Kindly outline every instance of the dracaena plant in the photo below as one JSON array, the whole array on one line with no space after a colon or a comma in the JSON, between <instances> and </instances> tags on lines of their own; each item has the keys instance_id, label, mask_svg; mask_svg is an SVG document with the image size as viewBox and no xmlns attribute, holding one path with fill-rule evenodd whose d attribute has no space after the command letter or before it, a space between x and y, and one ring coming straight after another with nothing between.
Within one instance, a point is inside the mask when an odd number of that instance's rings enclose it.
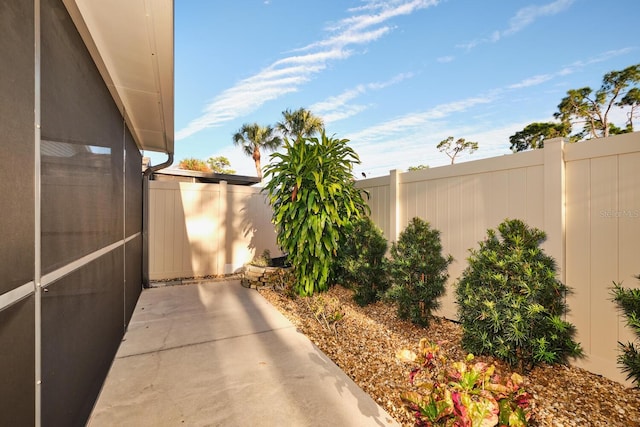
<instances>
[{"instance_id":1,"label":"dracaena plant","mask_svg":"<svg viewBox=\"0 0 640 427\"><path fill-rule=\"evenodd\" d=\"M265 176L269 181L265 187L273 210L273 221L276 227L278 244L287 252L288 261L295 267L296 290L300 296L308 296L327 289L333 259L342 240L344 228L352 221L361 217L368 208L361 192L355 186L352 174L353 165L360 162L357 153L347 144L348 140L329 137L323 132L320 138L299 138L293 143L285 139L283 152L274 153L271 157L271 162L265 169Z\"/></svg>"},{"instance_id":2,"label":"dracaena plant","mask_svg":"<svg viewBox=\"0 0 640 427\"><path fill-rule=\"evenodd\" d=\"M496 425L518 427L527 426L531 416L529 403L530 395L523 387L523 379L517 372L503 378L496 373L495 366L480 362L473 362L474 356L470 353L464 361L451 361L444 356L438 345L422 339L417 353L406 349L399 351L396 356L400 361L411 364L413 368L409 375L411 390L402 394L402 398L406 405L414 413L416 425L426 427L439 426L491 427Z\"/></svg>"}]
</instances>

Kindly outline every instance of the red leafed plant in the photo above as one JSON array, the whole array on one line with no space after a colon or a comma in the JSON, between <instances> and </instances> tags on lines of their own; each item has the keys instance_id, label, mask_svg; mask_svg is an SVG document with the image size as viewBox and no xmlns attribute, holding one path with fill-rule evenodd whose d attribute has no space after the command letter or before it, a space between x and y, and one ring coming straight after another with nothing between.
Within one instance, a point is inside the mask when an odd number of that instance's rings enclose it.
<instances>
[{"instance_id":1,"label":"red leafed plant","mask_svg":"<svg viewBox=\"0 0 640 427\"><path fill-rule=\"evenodd\" d=\"M405 349L398 352L396 356L399 360L415 365L408 376L412 390L402 394L402 399L415 416L415 425L421 427L441 426L458 427L527 426L531 415L529 405L530 395L522 388L523 378L516 372L507 377L500 377L495 372L495 366L480 362L472 363L474 356L470 353L464 361L450 362L442 353L438 345L422 338L418 353Z\"/></svg>"}]
</instances>

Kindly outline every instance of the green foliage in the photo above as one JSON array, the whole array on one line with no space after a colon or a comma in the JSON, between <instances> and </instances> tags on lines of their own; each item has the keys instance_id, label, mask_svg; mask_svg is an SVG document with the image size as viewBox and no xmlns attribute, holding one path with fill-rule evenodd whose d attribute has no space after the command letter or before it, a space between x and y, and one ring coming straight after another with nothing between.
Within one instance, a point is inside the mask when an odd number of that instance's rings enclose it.
<instances>
[{"instance_id":1,"label":"green foliage","mask_svg":"<svg viewBox=\"0 0 640 427\"><path fill-rule=\"evenodd\" d=\"M204 172L211 172L210 168L205 161L199 159L193 158L186 158L181 160L179 164L179 169L195 171Z\"/></svg>"},{"instance_id":2,"label":"green foliage","mask_svg":"<svg viewBox=\"0 0 640 427\"><path fill-rule=\"evenodd\" d=\"M454 136L450 136L446 139L441 141L437 146L438 150L445 153L451 160L451 164L454 164L456 158L459 154L463 152L468 152L470 155L478 149L478 142L467 141L463 138L460 138L454 142Z\"/></svg>"},{"instance_id":3,"label":"green foliage","mask_svg":"<svg viewBox=\"0 0 640 427\"><path fill-rule=\"evenodd\" d=\"M429 167L428 165L420 164L421 165L413 166L408 167L408 171L415 171L429 169Z\"/></svg>"},{"instance_id":4,"label":"green foliage","mask_svg":"<svg viewBox=\"0 0 640 427\"><path fill-rule=\"evenodd\" d=\"M640 107L640 88L634 87L627 91L627 92L617 104L615 105L621 108L629 107L629 111L627 114L627 120L624 132L633 132L633 119L637 117L638 112L637 111Z\"/></svg>"},{"instance_id":5,"label":"green foliage","mask_svg":"<svg viewBox=\"0 0 640 427\"><path fill-rule=\"evenodd\" d=\"M613 300L623 312L626 318L628 326L630 327L638 339L640 339L640 288L630 289L624 289L620 283L615 283L612 292ZM640 347L637 347L633 342L623 343L619 342L619 348L621 353L618 357L618 362L622 367L622 371L627 374L627 380L631 380L635 383L636 387L640 387Z\"/></svg>"},{"instance_id":6,"label":"green foliage","mask_svg":"<svg viewBox=\"0 0 640 427\"><path fill-rule=\"evenodd\" d=\"M456 290L459 318L463 328L462 344L465 349L476 354L491 354L522 370L541 363L564 363L568 357L577 357L583 354L579 344L573 341L575 327L561 318L566 312L565 296L568 288L555 278L555 261L538 247L546 237L544 232L535 228L530 228L521 220L505 220L498 228L499 238L494 230L489 229L487 238L481 243L478 250L471 250L468 267L464 270Z\"/></svg>"},{"instance_id":7,"label":"green foliage","mask_svg":"<svg viewBox=\"0 0 640 427\"><path fill-rule=\"evenodd\" d=\"M347 144L349 140L328 138L323 131L321 138L300 138L293 144L285 139L284 152L271 155L272 163L265 168L265 175L271 178L264 188L268 193L273 210L273 221L276 227L278 243L285 250L289 261L295 268L297 281L296 289L300 295L310 295L317 291L326 290L332 262L341 242L341 233L346 225L363 215L367 207L360 191L355 188L352 172L354 163L360 163L357 154Z\"/></svg>"},{"instance_id":8,"label":"green foliage","mask_svg":"<svg viewBox=\"0 0 640 427\"><path fill-rule=\"evenodd\" d=\"M558 111L553 115L570 128L575 124L582 124L582 130L572 138L578 140L586 137L593 138L606 137L613 133L633 132L633 115L639 104L640 98L637 86L640 82L640 64L636 64L619 71L612 71L604 75L601 87L595 92L589 87L569 90L558 106ZM612 124L609 120L609 114L614 106L622 108L629 107L631 111L628 115L627 127L623 130L613 126L614 132L611 132Z\"/></svg>"},{"instance_id":9,"label":"green foliage","mask_svg":"<svg viewBox=\"0 0 640 427\"><path fill-rule=\"evenodd\" d=\"M272 287L273 289L282 293L290 299L294 299L297 295L295 289L296 278L292 268L277 268L276 270L266 275L266 285Z\"/></svg>"},{"instance_id":10,"label":"green foliage","mask_svg":"<svg viewBox=\"0 0 640 427\"><path fill-rule=\"evenodd\" d=\"M252 265L260 267L266 267L271 265L271 260L270 251L266 248L261 255L253 258L251 262Z\"/></svg>"},{"instance_id":11,"label":"green foliage","mask_svg":"<svg viewBox=\"0 0 640 427\"><path fill-rule=\"evenodd\" d=\"M389 286L387 259L385 257L388 248L388 244L381 231L369 217L363 217L346 226L344 233L344 240L338 250L334 264L332 281L354 289L354 299L358 304L363 306L378 300L383 296Z\"/></svg>"},{"instance_id":12,"label":"green foliage","mask_svg":"<svg viewBox=\"0 0 640 427\"><path fill-rule=\"evenodd\" d=\"M428 222L416 217L412 219L406 228L401 233L397 242L392 245L391 252L390 271L392 284L386 296L397 304L398 316L402 319L409 319L416 324L426 326L432 316L432 312L439 307L438 298L444 294L446 282L448 278L447 267L454 260L450 255L443 257L440 239L440 231L431 228Z\"/></svg>"},{"instance_id":13,"label":"green foliage","mask_svg":"<svg viewBox=\"0 0 640 427\"><path fill-rule=\"evenodd\" d=\"M282 112L283 117L283 121L276 124L276 129L286 137L295 140L299 138L308 137L324 132L324 123L322 119L316 116L310 111L304 108L299 108L298 110L292 111L288 109Z\"/></svg>"},{"instance_id":14,"label":"green foliage","mask_svg":"<svg viewBox=\"0 0 640 427\"><path fill-rule=\"evenodd\" d=\"M210 157L207 161L207 163L212 172L222 174L235 174L236 171L230 168L230 162L228 158L223 156L219 156L215 157Z\"/></svg>"},{"instance_id":15,"label":"green foliage","mask_svg":"<svg viewBox=\"0 0 640 427\"><path fill-rule=\"evenodd\" d=\"M510 147L513 152L518 152L530 149L542 149L544 146L544 140L559 137L567 137L570 132L570 128L567 124L559 123L547 122L545 123L532 123L528 125L521 131L515 133L514 135L510 136L511 147Z\"/></svg>"},{"instance_id":16,"label":"green foliage","mask_svg":"<svg viewBox=\"0 0 640 427\"><path fill-rule=\"evenodd\" d=\"M509 426L519 427L527 426L531 415L529 405L530 395L522 388L523 378L516 372L505 378L495 374L495 366L480 362L471 363L474 358L473 354L469 354L465 361L452 362L445 358L437 345L421 339L418 354L408 350L400 350L396 356L400 361L409 363L414 367L410 374L410 391L403 393L401 397L409 409L414 413L417 426L466 426L470 427Z\"/></svg>"},{"instance_id":17,"label":"green foliage","mask_svg":"<svg viewBox=\"0 0 640 427\"><path fill-rule=\"evenodd\" d=\"M261 126L256 123L251 124L245 123L233 136L233 141L235 145L239 146L246 155L251 157L254 161L258 178L262 179L261 156L261 150L265 149L270 150L274 150L278 148L282 142L281 138L274 133L274 129L270 126Z\"/></svg>"},{"instance_id":18,"label":"green foliage","mask_svg":"<svg viewBox=\"0 0 640 427\"><path fill-rule=\"evenodd\" d=\"M333 333L337 338L338 330L337 328L340 321L344 319L345 313L340 304L339 300L334 297L326 297L322 295L313 295L305 298L307 306L316 320L322 327L325 331Z\"/></svg>"}]
</instances>

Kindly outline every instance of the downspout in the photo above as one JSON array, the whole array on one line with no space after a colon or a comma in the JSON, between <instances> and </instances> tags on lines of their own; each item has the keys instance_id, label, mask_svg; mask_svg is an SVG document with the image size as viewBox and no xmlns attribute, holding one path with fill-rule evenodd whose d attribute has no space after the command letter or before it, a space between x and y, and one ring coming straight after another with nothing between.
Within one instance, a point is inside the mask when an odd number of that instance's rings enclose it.
<instances>
[{"instance_id":1,"label":"downspout","mask_svg":"<svg viewBox=\"0 0 640 427\"><path fill-rule=\"evenodd\" d=\"M168 157L167 161L158 165L147 168L143 174L143 220L142 229L143 239L142 262L143 287L148 288L150 283L149 272L149 214L150 210L149 199L149 181L153 173L157 171L171 166L174 160L174 153L167 153Z\"/></svg>"}]
</instances>

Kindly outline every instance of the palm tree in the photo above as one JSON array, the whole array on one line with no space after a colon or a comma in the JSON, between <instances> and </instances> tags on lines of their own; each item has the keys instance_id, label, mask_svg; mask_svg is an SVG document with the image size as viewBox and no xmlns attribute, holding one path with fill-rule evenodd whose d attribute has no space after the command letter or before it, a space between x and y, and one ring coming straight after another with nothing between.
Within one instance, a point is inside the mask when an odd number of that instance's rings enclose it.
<instances>
[{"instance_id":1,"label":"palm tree","mask_svg":"<svg viewBox=\"0 0 640 427\"><path fill-rule=\"evenodd\" d=\"M304 108L299 108L298 110L292 111L288 109L282 112L284 119L283 121L277 123L276 128L286 137L293 138L297 140L302 137L309 137L317 133L321 133L324 129L324 122L320 117L316 116L310 111Z\"/></svg>"},{"instance_id":2,"label":"palm tree","mask_svg":"<svg viewBox=\"0 0 640 427\"><path fill-rule=\"evenodd\" d=\"M256 123L251 124L245 123L233 136L233 140L234 144L240 146L245 154L253 158L256 168L258 178L262 181L262 171L260 162L261 156L260 149L276 150L283 140L278 136L274 135L274 129L270 126L261 126Z\"/></svg>"}]
</instances>

